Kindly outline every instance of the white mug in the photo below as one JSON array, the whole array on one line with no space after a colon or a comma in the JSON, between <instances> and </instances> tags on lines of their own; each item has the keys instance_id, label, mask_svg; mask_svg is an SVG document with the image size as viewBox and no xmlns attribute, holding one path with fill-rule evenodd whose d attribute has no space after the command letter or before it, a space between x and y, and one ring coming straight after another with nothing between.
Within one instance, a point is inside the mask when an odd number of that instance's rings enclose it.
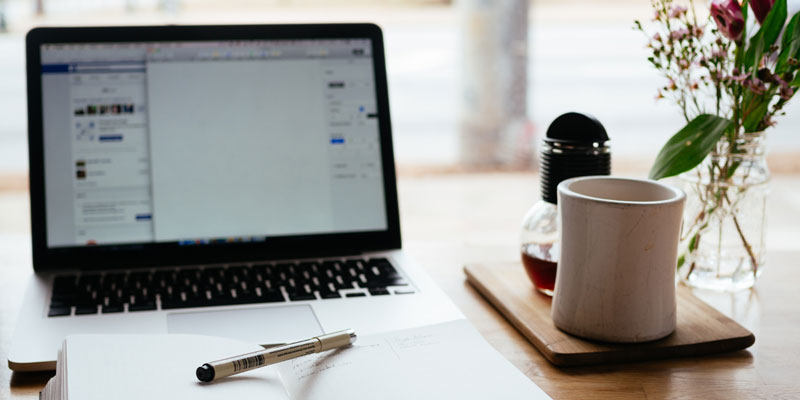
<instances>
[{"instance_id":1,"label":"white mug","mask_svg":"<svg viewBox=\"0 0 800 400\"><path fill-rule=\"evenodd\" d=\"M676 319L675 276L678 246L685 196L681 190L657 181L597 176L567 179L558 185L558 203L561 220L561 252L558 265L551 313L554 324L564 331L580 337L609 342L644 342L662 338L675 331Z\"/></svg>"}]
</instances>

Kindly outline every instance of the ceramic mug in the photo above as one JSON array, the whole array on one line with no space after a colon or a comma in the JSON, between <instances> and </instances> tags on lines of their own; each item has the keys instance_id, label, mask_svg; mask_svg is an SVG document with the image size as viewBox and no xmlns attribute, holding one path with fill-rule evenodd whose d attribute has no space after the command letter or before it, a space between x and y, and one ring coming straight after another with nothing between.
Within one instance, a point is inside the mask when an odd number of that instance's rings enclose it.
<instances>
[{"instance_id":1,"label":"ceramic mug","mask_svg":"<svg viewBox=\"0 0 800 400\"><path fill-rule=\"evenodd\" d=\"M561 220L561 250L551 311L553 321L558 328L580 337L610 342L643 342L662 338L673 332L676 326L676 264L683 209L686 197L681 190L657 181L597 176L567 179L558 185L558 203Z\"/></svg>"}]
</instances>

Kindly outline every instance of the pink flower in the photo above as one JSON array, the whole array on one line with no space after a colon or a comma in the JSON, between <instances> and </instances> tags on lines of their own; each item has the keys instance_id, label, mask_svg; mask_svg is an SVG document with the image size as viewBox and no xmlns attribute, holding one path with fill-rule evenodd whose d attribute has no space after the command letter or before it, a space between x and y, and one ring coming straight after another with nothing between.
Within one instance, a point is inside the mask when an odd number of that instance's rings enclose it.
<instances>
[{"instance_id":1,"label":"pink flower","mask_svg":"<svg viewBox=\"0 0 800 400\"><path fill-rule=\"evenodd\" d=\"M773 78L776 83L780 85L779 96L784 100L790 100L794 93L794 89L785 80L778 76L774 74Z\"/></svg>"},{"instance_id":2,"label":"pink flower","mask_svg":"<svg viewBox=\"0 0 800 400\"><path fill-rule=\"evenodd\" d=\"M774 0L751 0L749 3L751 8L757 19L761 25L768 14L774 4Z\"/></svg>"},{"instance_id":3,"label":"pink flower","mask_svg":"<svg viewBox=\"0 0 800 400\"><path fill-rule=\"evenodd\" d=\"M677 18L687 12L687 8L682 6L675 6L670 10L669 17L672 18Z\"/></svg>"},{"instance_id":4,"label":"pink flower","mask_svg":"<svg viewBox=\"0 0 800 400\"><path fill-rule=\"evenodd\" d=\"M744 21L741 8L737 0L712 0L711 7L711 14L715 21L720 32L728 38L735 41L740 41L744 26Z\"/></svg>"},{"instance_id":5,"label":"pink flower","mask_svg":"<svg viewBox=\"0 0 800 400\"><path fill-rule=\"evenodd\" d=\"M749 73L742 74L740 75L736 75L736 72L738 71L734 71L734 75L730 76L730 79L739 83L741 83L746 80L749 76Z\"/></svg>"},{"instance_id":6,"label":"pink flower","mask_svg":"<svg viewBox=\"0 0 800 400\"><path fill-rule=\"evenodd\" d=\"M790 100L794 93L794 89L787 85L785 86L782 85L780 89L780 97L784 100Z\"/></svg>"},{"instance_id":7,"label":"pink flower","mask_svg":"<svg viewBox=\"0 0 800 400\"><path fill-rule=\"evenodd\" d=\"M783 84L779 76L774 75L770 72L768 68L762 68L757 71L756 76L761 80L767 83L776 83Z\"/></svg>"},{"instance_id":8,"label":"pink flower","mask_svg":"<svg viewBox=\"0 0 800 400\"><path fill-rule=\"evenodd\" d=\"M677 30L670 33L670 37L673 39L681 40L689 35L689 30L685 28L684 28Z\"/></svg>"},{"instance_id":9,"label":"pink flower","mask_svg":"<svg viewBox=\"0 0 800 400\"><path fill-rule=\"evenodd\" d=\"M752 79L748 79L745 83L749 88L753 94L758 95L763 94L766 90L766 86L763 81L757 78L753 77Z\"/></svg>"},{"instance_id":10,"label":"pink flower","mask_svg":"<svg viewBox=\"0 0 800 400\"><path fill-rule=\"evenodd\" d=\"M763 68L770 64L774 65L775 64L777 60L779 55L777 51L775 51L770 53L764 54L762 58L759 63L759 68Z\"/></svg>"}]
</instances>

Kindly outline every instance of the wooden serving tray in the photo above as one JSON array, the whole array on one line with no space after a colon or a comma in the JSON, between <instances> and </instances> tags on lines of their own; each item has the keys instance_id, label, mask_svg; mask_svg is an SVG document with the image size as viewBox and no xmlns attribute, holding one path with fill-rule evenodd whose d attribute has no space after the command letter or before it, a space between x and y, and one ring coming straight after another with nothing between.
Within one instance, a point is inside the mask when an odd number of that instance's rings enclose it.
<instances>
[{"instance_id":1,"label":"wooden serving tray","mask_svg":"<svg viewBox=\"0 0 800 400\"><path fill-rule=\"evenodd\" d=\"M635 344L612 344L581 339L566 333L555 327L550 316L551 298L536 291L519 263L506 263L490 265L468 265L464 267L468 281L504 315L550 362L558 366L576 366L637 361L681 357L698 356L744 349L752 345L756 339L752 333L734 321L692 295L689 289L679 284L677 300L677 327L675 332L665 338L651 342Z\"/></svg>"}]
</instances>

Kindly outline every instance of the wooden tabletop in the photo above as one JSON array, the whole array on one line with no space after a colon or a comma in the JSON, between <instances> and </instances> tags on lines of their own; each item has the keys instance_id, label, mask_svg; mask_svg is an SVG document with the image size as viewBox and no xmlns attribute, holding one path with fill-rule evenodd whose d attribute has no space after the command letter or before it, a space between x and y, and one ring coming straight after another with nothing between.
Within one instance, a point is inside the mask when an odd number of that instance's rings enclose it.
<instances>
[{"instance_id":1,"label":"wooden tabletop","mask_svg":"<svg viewBox=\"0 0 800 400\"><path fill-rule=\"evenodd\" d=\"M550 364L495 310L466 282L462 269L465 264L517 260L519 225L522 216L538 195L538 186L534 174L446 174L403 176L399 183L404 246L427 270L489 342L518 368L554 398L628 399L679 398L728 399L737 398L781 399L800 398L800 289L800 245L800 177L776 177L773 181L769 207L768 264L755 289L734 294L694 293L701 298L754 333L757 341L748 350L716 356L592 367L558 368ZM27 218L27 194L23 192L0 192L0 357L5 361L13 331L23 283L31 273ZM12 372L4 364L0 368L0 399L34 399L52 373L21 374Z\"/></svg>"}]
</instances>

